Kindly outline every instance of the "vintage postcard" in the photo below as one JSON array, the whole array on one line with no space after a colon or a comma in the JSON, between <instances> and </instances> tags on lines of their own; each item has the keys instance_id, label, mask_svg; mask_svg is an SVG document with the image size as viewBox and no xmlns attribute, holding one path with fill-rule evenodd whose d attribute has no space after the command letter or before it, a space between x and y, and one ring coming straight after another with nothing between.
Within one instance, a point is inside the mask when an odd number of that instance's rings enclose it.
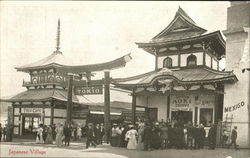
<instances>
[{"instance_id":1,"label":"vintage postcard","mask_svg":"<svg viewBox=\"0 0 250 158\"><path fill-rule=\"evenodd\" d=\"M250 64L250 1L217 1L213 2L189 1L0 1L0 58L1 62L0 97L0 157L72 157L95 158L153 158L250 158L250 107L249 103L250 91L249 76Z\"/></svg>"}]
</instances>

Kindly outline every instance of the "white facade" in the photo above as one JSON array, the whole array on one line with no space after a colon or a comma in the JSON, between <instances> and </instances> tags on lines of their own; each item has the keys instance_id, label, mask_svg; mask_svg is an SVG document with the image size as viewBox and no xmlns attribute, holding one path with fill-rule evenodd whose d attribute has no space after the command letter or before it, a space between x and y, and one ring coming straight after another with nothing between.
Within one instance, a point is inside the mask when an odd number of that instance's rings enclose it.
<instances>
[{"instance_id":1,"label":"white facade","mask_svg":"<svg viewBox=\"0 0 250 158\"><path fill-rule=\"evenodd\" d=\"M238 135L237 139L237 143L241 147L246 148L250 148L250 123L249 119L250 115L250 109L249 100L250 94L249 89L250 91L250 86L249 71L243 72L242 70L245 68L249 68L249 52L250 54L249 45L249 29L244 30L244 26L248 26L246 27L249 28L250 21L249 17L250 13L250 4L245 2L241 2L238 4L236 4L228 8L228 27L226 33L227 40L226 41L226 70L231 71L233 70L234 73L237 77L239 81L232 85L225 85L225 91L223 115L224 121L225 121L226 116L233 117L232 123L232 127L237 126ZM242 60L244 55L244 54L248 54L247 60ZM235 16L240 16L241 18L240 20L235 18ZM232 30L241 30L239 31L234 31Z\"/></svg>"}]
</instances>

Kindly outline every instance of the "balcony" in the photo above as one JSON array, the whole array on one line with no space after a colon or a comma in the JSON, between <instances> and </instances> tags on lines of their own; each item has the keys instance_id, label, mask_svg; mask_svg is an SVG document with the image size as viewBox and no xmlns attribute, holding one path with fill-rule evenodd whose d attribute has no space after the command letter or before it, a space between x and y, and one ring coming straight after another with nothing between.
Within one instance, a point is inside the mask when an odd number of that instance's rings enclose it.
<instances>
[{"instance_id":1,"label":"balcony","mask_svg":"<svg viewBox=\"0 0 250 158\"><path fill-rule=\"evenodd\" d=\"M21 86L29 88L30 87L41 87L54 86L67 87L67 82L55 80L43 81L38 81L34 82L26 81L23 80L23 85Z\"/></svg>"}]
</instances>

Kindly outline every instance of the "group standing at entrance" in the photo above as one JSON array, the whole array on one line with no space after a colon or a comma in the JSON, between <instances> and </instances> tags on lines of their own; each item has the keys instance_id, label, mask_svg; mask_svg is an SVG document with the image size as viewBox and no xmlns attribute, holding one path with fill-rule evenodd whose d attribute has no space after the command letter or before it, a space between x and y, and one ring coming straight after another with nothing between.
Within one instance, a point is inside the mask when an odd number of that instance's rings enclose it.
<instances>
[{"instance_id":1,"label":"group standing at entrance","mask_svg":"<svg viewBox=\"0 0 250 158\"><path fill-rule=\"evenodd\" d=\"M129 124L113 124L106 137L108 141L112 147L123 147L129 149L145 150L146 151L151 150L166 149L170 148L195 150L198 149L203 149L205 144L211 149L215 149L216 145L216 128L213 124L207 134L205 130L203 124L198 125L192 124L190 121L186 124L179 123L178 121L166 122L162 121L158 122L141 121L135 125ZM60 123L56 126L52 126L40 125L37 129L37 135L36 139L37 143L52 144L54 140L57 147L66 146L70 146L70 141L74 138L72 134L75 133L82 132L79 138L81 139L81 136L86 136L86 147L87 149L91 146L95 147L103 143L103 138L105 134L104 124L98 124L88 123L85 127L80 130L73 130L75 129L79 129L79 127L74 128L73 125ZM231 143L226 145L228 148L233 144L236 150L239 146L236 144L237 134L237 127L234 127L231 134ZM224 134L222 137L224 142Z\"/></svg>"},{"instance_id":2,"label":"group standing at entrance","mask_svg":"<svg viewBox=\"0 0 250 158\"><path fill-rule=\"evenodd\" d=\"M111 130L111 146L116 147L126 147L127 149L148 150L153 150L173 148L180 149L187 149L194 150L203 149L206 144L211 150L215 149L216 145L216 129L215 125L212 125L207 134L205 130L203 124L197 125L190 123L184 124L184 125L177 122L165 123L167 122L157 122L151 123L153 122L141 122L135 125L129 124L122 124L118 125L114 123ZM232 145L237 149L236 139L237 137L237 133L236 129L232 130L231 138L232 142L228 146L228 147Z\"/></svg>"}]
</instances>

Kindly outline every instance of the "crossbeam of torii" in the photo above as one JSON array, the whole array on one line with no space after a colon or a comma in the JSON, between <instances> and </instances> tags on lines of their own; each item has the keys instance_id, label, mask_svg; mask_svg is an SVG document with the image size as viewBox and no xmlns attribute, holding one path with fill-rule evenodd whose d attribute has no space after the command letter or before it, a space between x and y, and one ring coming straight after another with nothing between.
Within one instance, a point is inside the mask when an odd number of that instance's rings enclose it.
<instances>
[{"instance_id":1,"label":"crossbeam of torii","mask_svg":"<svg viewBox=\"0 0 250 158\"><path fill-rule=\"evenodd\" d=\"M108 130L110 127L110 72L108 71L115 69L122 68L120 67L125 67L126 63L130 61L132 59L130 55L131 54L128 54L124 56L116 59L112 61L98 64L85 65L71 66L62 66L58 68L58 72L66 73L69 75L68 88L67 112L67 122L71 124L71 118L72 100L73 82L73 78L74 74L85 74L86 76L86 81L87 85L90 82L91 78L92 72L103 71L104 71L104 109L105 107L104 114L104 119L105 131L106 135L109 131ZM103 83L98 80L97 80L95 80L100 82L98 83Z\"/></svg>"}]
</instances>

